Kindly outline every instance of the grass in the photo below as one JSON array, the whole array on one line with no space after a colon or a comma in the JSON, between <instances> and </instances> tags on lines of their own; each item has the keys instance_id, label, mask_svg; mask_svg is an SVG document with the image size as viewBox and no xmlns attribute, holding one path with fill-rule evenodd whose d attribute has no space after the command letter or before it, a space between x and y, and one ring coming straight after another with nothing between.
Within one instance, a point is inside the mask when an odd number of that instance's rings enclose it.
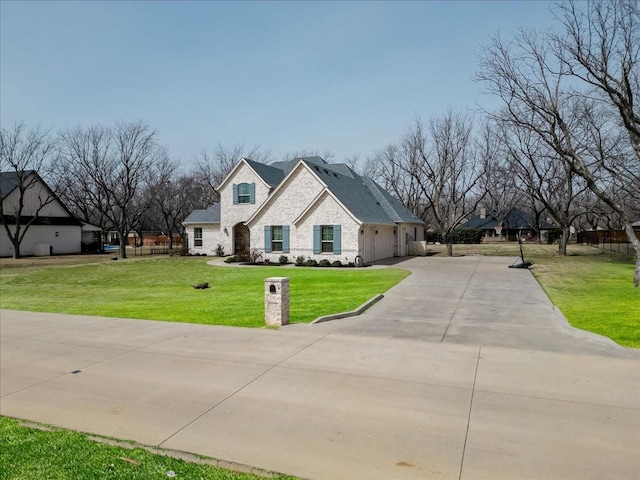
<instances>
[{"instance_id":1,"label":"grass","mask_svg":"<svg viewBox=\"0 0 640 480\"><path fill-rule=\"evenodd\" d=\"M290 313L292 322L308 322L320 316L353 309L376 294L384 292L404 278L408 272L397 269L327 269L266 267L250 268L213 267L206 264L208 258L158 257L139 257L113 263L108 256L80 256L76 257L45 257L20 260L0 259L0 307L16 309L243 326L263 326L263 298L264 278L271 276L290 276L291 300ZM525 244L525 260L534 262L531 271L554 304L558 307L573 326L607 336L623 346L640 348L640 290L632 286L634 260L629 257L575 244L569 246L567 258L557 255L557 246ZM454 245L454 255L502 255L517 257L520 253L518 243L493 243L478 245ZM193 290L190 285L208 281L213 287L207 290ZM429 245L430 252L441 256L444 246Z\"/></svg>"},{"instance_id":2,"label":"grass","mask_svg":"<svg viewBox=\"0 0 640 480\"><path fill-rule=\"evenodd\" d=\"M42 265L29 263L19 268L3 267L0 271L0 308L130 318L252 327L264 326L264 279L273 276L290 276L290 318L292 323L309 322L320 316L354 309L375 295L386 291L409 274L405 269L363 269L252 267L246 268L214 267L207 264L207 257L139 257L121 261L98 261L92 264ZM197 291L190 286L208 281L212 288Z\"/></svg>"},{"instance_id":3,"label":"grass","mask_svg":"<svg viewBox=\"0 0 640 480\"><path fill-rule=\"evenodd\" d=\"M623 257L609 254L597 256L573 256L556 258L553 262L542 262L533 269L534 275L552 301L563 313L567 319L574 327L586 330L606 336L623 346L640 348L640 289L632 287L634 264Z\"/></svg>"},{"instance_id":4,"label":"grass","mask_svg":"<svg viewBox=\"0 0 640 480\"><path fill-rule=\"evenodd\" d=\"M623 346L635 348L640 347L640 289L633 287L634 258L581 245L569 245L567 257L562 257L557 254L557 246L526 244L524 248L525 260L534 262L531 271L554 305L558 307L572 326L606 336ZM486 255L506 255L519 256L520 252L517 243L498 243L483 245L454 245L454 254L463 255L479 254ZM438 252L441 247L434 249Z\"/></svg>"},{"instance_id":5,"label":"grass","mask_svg":"<svg viewBox=\"0 0 640 480\"><path fill-rule=\"evenodd\" d=\"M130 449L90 440L88 436L81 433L56 429L27 428L21 425L18 420L0 416L0 480L92 480L99 479L122 480L173 478L184 480L257 480L265 477L236 472L200 463L190 463L180 459L151 453L141 448ZM281 480L297 480L293 477L274 476Z\"/></svg>"}]
</instances>

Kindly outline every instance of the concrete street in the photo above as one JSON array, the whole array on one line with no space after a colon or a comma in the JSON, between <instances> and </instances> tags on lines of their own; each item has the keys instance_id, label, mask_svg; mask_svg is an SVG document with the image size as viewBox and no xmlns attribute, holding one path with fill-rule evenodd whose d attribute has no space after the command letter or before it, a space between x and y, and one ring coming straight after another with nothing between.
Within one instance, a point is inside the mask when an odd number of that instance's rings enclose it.
<instances>
[{"instance_id":1,"label":"concrete street","mask_svg":"<svg viewBox=\"0 0 640 480\"><path fill-rule=\"evenodd\" d=\"M413 272L362 316L313 325L292 325L278 330L237 328L1 310L0 314L0 414L197 454L311 479L640 479L640 351L620 347L607 339L572 329L550 303L529 271L506 268L514 259L495 257L466 257L447 259L433 257L405 259L396 264Z\"/></svg>"}]
</instances>

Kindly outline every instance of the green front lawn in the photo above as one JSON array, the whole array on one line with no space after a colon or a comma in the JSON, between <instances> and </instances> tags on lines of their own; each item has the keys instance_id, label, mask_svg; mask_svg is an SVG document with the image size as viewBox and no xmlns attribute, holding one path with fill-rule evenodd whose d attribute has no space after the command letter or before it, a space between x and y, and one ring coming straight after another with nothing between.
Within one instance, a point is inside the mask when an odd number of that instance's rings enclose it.
<instances>
[{"instance_id":1,"label":"green front lawn","mask_svg":"<svg viewBox=\"0 0 640 480\"><path fill-rule=\"evenodd\" d=\"M207 264L207 257L147 257L115 261L63 266L29 266L22 268L3 268L0 272L0 308L91 315L251 327L264 326L264 279L268 277L285 276L290 278L290 322L309 322L320 316L354 309L375 295L386 291L408 275L409 271L398 269L369 269L254 267L215 267ZM212 288L197 291L190 285L208 282Z\"/></svg>"},{"instance_id":2,"label":"green front lawn","mask_svg":"<svg viewBox=\"0 0 640 480\"><path fill-rule=\"evenodd\" d=\"M606 336L623 346L640 348L640 289L633 287L634 262L622 256L604 253L600 255L573 255L565 257L555 257L552 261L540 259L532 268L533 274L549 297L565 316L572 326Z\"/></svg>"},{"instance_id":3,"label":"green front lawn","mask_svg":"<svg viewBox=\"0 0 640 480\"><path fill-rule=\"evenodd\" d=\"M122 480L174 478L180 480L258 480L265 477L231 471L204 464L187 462L174 458L150 453L142 448L129 449L90 440L85 434L57 429L48 431L21 426L18 420L0 416L0 480L94 480L99 479ZM276 476L272 478L283 480L297 480L293 477Z\"/></svg>"},{"instance_id":4,"label":"green front lawn","mask_svg":"<svg viewBox=\"0 0 640 480\"><path fill-rule=\"evenodd\" d=\"M291 284L291 322L308 322L320 316L353 309L375 295L386 291L409 274L401 269L354 269L258 267L213 267L205 263L210 259L199 257L147 257L116 261L98 257L95 264L82 264L93 257L81 256L76 259L47 257L16 262L9 259L0 264L0 307L14 309L243 326L264 326L264 278L272 276L289 276ZM568 257L558 257L556 245L526 244L525 259L534 262L532 272L553 303L557 305L573 326L607 336L624 346L640 348L640 290L632 286L634 259L579 245L570 245ZM518 256L520 247L515 243L498 243L485 245L454 245L454 255L480 254ZM213 288L205 290L195 290L189 286L208 281ZM429 250L435 254L442 246L429 245ZM52 264L44 260L73 262L60 265Z\"/></svg>"}]
</instances>

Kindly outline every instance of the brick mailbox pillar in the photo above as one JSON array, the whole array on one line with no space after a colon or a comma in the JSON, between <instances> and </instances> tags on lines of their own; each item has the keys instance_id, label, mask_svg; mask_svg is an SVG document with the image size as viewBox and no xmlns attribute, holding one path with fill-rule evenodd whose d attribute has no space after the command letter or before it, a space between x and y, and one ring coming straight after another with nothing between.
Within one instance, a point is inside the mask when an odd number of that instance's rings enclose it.
<instances>
[{"instance_id":1,"label":"brick mailbox pillar","mask_svg":"<svg viewBox=\"0 0 640 480\"><path fill-rule=\"evenodd\" d=\"M265 322L267 326L274 326L278 327L289 323L289 277L272 277L265 279Z\"/></svg>"}]
</instances>

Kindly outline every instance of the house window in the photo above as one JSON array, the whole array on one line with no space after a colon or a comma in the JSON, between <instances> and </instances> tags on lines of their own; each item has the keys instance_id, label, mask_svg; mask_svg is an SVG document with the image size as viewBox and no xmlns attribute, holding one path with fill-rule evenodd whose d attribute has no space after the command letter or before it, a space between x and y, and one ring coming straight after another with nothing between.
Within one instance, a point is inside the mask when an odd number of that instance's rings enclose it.
<instances>
[{"instance_id":1,"label":"house window","mask_svg":"<svg viewBox=\"0 0 640 480\"><path fill-rule=\"evenodd\" d=\"M242 204L246 204L250 203L250 185L247 183L243 183L238 185L238 203Z\"/></svg>"},{"instance_id":2,"label":"house window","mask_svg":"<svg viewBox=\"0 0 640 480\"><path fill-rule=\"evenodd\" d=\"M331 225L328 226L324 224L321 228L321 253L333 253L334 249L334 227Z\"/></svg>"},{"instance_id":3,"label":"house window","mask_svg":"<svg viewBox=\"0 0 640 480\"><path fill-rule=\"evenodd\" d=\"M341 225L313 225L313 251L315 254L330 253L337 255L341 254Z\"/></svg>"},{"instance_id":4,"label":"house window","mask_svg":"<svg viewBox=\"0 0 640 480\"><path fill-rule=\"evenodd\" d=\"M283 251L283 230L282 226L271 226L271 241L272 251L276 251L279 252Z\"/></svg>"},{"instance_id":5,"label":"house window","mask_svg":"<svg viewBox=\"0 0 640 480\"><path fill-rule=\"evenodd\" d=\"M276 252L289 253L289 225L265 225L264 230L264 234L265 244L264 248L266 253Z\"/></svg>"},{"instance_id":6,"label":"house window","mask_svg":"<svg viewBox=\"0 0 640 480\"><path fill-rule=\"evenodd\" d=\"M197 247L201 247L203 246L202 233L202 228L198 227L194 227L194 246Z\"/></svg>"},{"instance_id":7,"label":"house window","mask_svg":"<svg viewBox=\"0 0 640 480\"><path fill-rule=\"evenodd\" d=\"M255 183L242 183L240 184L233 184L232 188L233 192L233 204L255 204Z\"/></svg>"}]
</instances>

